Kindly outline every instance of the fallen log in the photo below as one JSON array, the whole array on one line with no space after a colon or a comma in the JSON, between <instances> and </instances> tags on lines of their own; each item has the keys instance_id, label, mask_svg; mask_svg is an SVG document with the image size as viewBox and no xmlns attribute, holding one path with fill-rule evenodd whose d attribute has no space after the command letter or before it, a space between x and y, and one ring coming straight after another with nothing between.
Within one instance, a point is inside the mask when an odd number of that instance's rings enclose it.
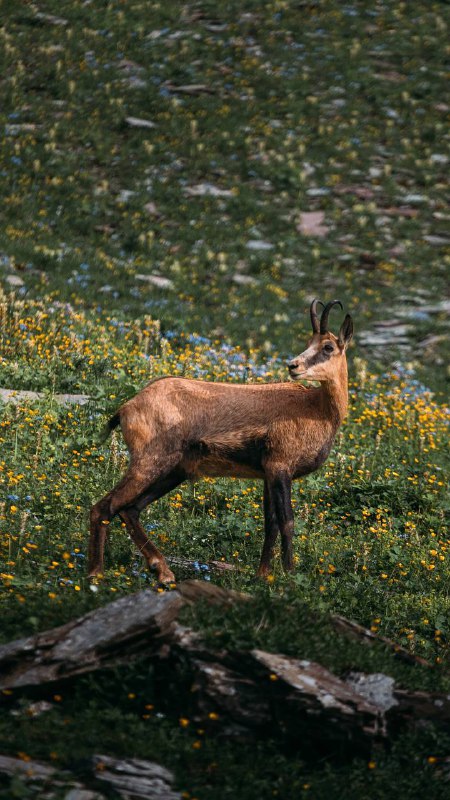
<instances>
[{"instance_id":1,"label":"fallen log","mask_svg":"<svg viewBox=\"0 0 450 800\"><path fill-rule=\"evenodd\" d=\"M204 725L207 719L221 719L228 734L243 735L247 732L287 740L289 744L305 751L311 746L316 752L359 747L369 751L375 741L385 736L383 716L378 706L365 698L344 681L317 663L257 650L248 652L215 654L215 660L195 658L191 661L194 679L191 689L197 711L192 716Z\"/></svg>"},{"instance_id":2,"label":"fallen log","mask_svg":"<svg viewBox=\"0 0 450 800\"><path fill-rule=\"evenodd\" d=\"M332 614L330 618L331 623L336 630L345 634L359 641L364 644L371 645L382 643L390 650L395 657L407 663L416 664L421 666L432 667L431 663L422 657L415 654L411 653L405 648L386 637L375 633L359 624L340 615Z\"/></svg>"},{"instance_id":3,"label":"fallen log","mask_svg":"<svg viewBox=\"0 0 450 800\"><path fill-rule=\"evenodd\" d=\"M249 596L200 581L185 581L172 592L156 593L149 589L122 598L65 625L0 647L0 688L7 691L50 686L86 673L146 658L152 659L161 706L170 714L185 709L203 726L218 721L225 734L280 737L295 747L323 752L361 749L368 752L375 742L383 741L400 731L433 722L450 732L450 695L409 690L397 685L391 676L380 673L366 674L354 671L344 679L314 661L257 650L207 648L200 633L179 624L176 620L183 605L201 601L226 605L249 600Z\"/></svg>"},{"instance_id":4,"label":"fallen log","mask_svg":"<svg viewBox=\"0 0 450 800\"><path fill-rule=\"evenodd\" d=\"M239 566L216 560L203 562L199 562L198 560L188 560L173 556L169 556L165 558L169 564L178 567L186 568L195 570L198 573L206 573L205 576L208 580L210 578L207 574L210 570L222 572L225 571L239 571Z\"/></svg>"},{"instance_id":5,"label":"fallen log","mask_svg":"<svg viewBox=\"0 0 450 800\"><path fill-rule=\"evenodd\" d=\"M64 796L69 800L106 800L105 795L89 789L67 771L60 771L50 765L29 759L21 759L0 755L0 779L3 785L6 777L14 780L15 784L14 792L15 796L19 796L17 782L23 786L22 792L24 796L28 796L31 791L35 797L52 797L55 790L59 792L68 790Z\"/></svg>"},{"instance_id":6,"label":"fallen log","mask_svg":"<svg viewBox=\"0 0 450 800\"><path fill-rule=\"evenodd\" d=\"M208 720L220 718L227 734L242 735L246 732L288 740L290 745L322 752L356 748L368 753L376 742L380 743L405 730L413 730L431 722L450 733L450 695L405 689L397 685L392 677L383 673L368 673L352 672L344 679L317 663L280 654L269 653L258 649L247 651L212 651L205 648L198 634L179 625L174 632L179 645L172 647L172 657L178 658L181 668L165 666L163 680L176 676L179 691L183 669L190 668L190 680L186 683L185 694L193 719L208 726Z\"/></svg>"},{"instance_id":7,"label":"fallen log","mask_svg":"<svg viewBox=\"0 0 450 800\"><path fill-rule=\"evenodd\" d=\"M181 795L171 789L174 778L170 771L156 763L134 758L121 760L104 755L96 755L91 759L97 780L106 783L108 789L113 789L119 796L128 800L181 800Z\"/></svg>"},{"instance_id":8,"label":"fallen log","mask_svg":"<svg viewBox=\"0 0 450 800\"><path fill-rule=\"evenodd\" d=\"M168 645L174 641L175 621L183 605L203 600L210 603L228 604L247 598L242 594L224 589L212 583L192 580L180 584L177 591L159 593L149 589L122 598L59 627L5 644L0 646L0 691L43 685L66 680L81 674L132 662L138 658L157 656Z\"/></svg>"},{"instance_id":9,"label":"fallen log","mask_svg":"<svg viewBox=\"0 0 450 800\"><path fill-rule=\"evenodd\" d=\"M165 640L169 638L173 624L184 601L180 593L174 592L158 594L148 588L136 594L123 597L108 605L93 611L60 627L0 646L0 690L43 685L67 679L88 672L129 662L138 657L151 656L158 653Z\"/></svg>"},{"instance_id":10,"label":"fallen log","mask_svg":"<svg viewBox=\"0 0 450 800\"><path fill-rule=\"evenodd\" d=\"M39 792L39 797L44 789L67 790L65 800L105 800L112 790L115 796L129 800L181 800L181 795L171 788L175 778L170 771L155 762L139 759L118 759L105 755L93 755L86 768L85 783L81 783L69 770L57 770L54 766L28 759L21 759L0 755L0 776L19 778L28 790ZM97 790L97 784L104 785L106 795Z\"/></svg>"}]
</instances>

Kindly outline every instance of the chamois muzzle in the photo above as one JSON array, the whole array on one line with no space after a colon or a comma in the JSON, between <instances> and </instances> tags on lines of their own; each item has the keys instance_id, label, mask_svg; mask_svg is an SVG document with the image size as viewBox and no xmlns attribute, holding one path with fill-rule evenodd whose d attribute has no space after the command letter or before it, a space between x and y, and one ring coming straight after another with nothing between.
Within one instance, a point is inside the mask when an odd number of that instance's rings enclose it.
<instances>
[{"instance_id":1,"label":"chamois muzzle","mask_svg":"<svg viewBox=\"0 0 450 800\"><path fill-rule=\"evenodd\" d=\"M298 359L294 359L286 363L291 377L296 377L296 371L299 367L299 363Z\"/></svg>"}]
</instances>

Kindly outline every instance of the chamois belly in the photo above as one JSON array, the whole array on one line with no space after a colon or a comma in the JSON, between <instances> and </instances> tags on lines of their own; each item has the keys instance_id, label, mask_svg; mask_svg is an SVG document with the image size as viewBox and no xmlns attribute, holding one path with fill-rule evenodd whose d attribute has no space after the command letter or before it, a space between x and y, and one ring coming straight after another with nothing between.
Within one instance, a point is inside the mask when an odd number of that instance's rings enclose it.
<instances>
[{"instance_id":1,"label":"chamois belly","mask_svg":"<svg viewBox=\"0 0 450 800\"><path fill-rule=\"evenodd\" d=\"M183 465L188 476L193 479L200 477L265 478L262 463L265 452L265 445L263 440L253 440L241 444L239 447L221 446L216 444L210 445L203 442L197 442L191 446Z\"/></svg>"},{"instance_id":2,"label":"chamois belly","mask_svg":"<svg viewBox=\"0 0 450 800\"><path fill-rule=\"evenodd\" d=\"M264 478L264 473L262 469L256 469L246 464L241 463L228 459L211 456L202 460L195 465L192 475L192 477L224 477L247 478Z\"/></svg>"},{"instance_id":3,"label":"chamois belly","mask_svg":"<svg viewBox=\"0 0 450 800\"><path fill-rule=\"evenodd\" d=\"M330 452L334 439L325 443L317 450L310 452L299 461L296 466L293 477L295 479L311 473L320 468L326 460Z\"/></svg>"},{"instance_id":4,"label":"chamois belly","mask_svg":"<svg viewBox=\"0 0 450 800\"><path fill-rule=\"evenodd\" d=\"M212 445L206 444L203 440L192 443L184 457L182 465L187 477L194 480L203 477L228 477L258 479L264 479L265 475L264 463L270 458L270 447L268 452L264 438L245 442L239 447L221 446L216 444ZM334 438L317 447L312 446L307 452L303 452L297 462L292 463L287 460L286 471L291 474L293 479L299 478L320 468L329 455Z\"/></svg>"}]
</instances>

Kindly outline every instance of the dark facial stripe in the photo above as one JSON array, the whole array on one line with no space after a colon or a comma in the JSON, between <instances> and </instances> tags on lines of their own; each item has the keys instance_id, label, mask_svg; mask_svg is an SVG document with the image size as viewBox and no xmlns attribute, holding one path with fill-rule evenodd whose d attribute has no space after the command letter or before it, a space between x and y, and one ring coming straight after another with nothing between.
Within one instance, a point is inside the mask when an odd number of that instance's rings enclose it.
<instances>
[{"instance_id":1,"label":"dark facial stripe","mask_svg":"<svg viewBox=\"0 0 450 800\"><path fill-rule=\"evenodd\" d=\"M330 359L334 352L327 352L321 349L319 352L305 362L305 367L308 369L318 364L323 363Z\"/></svg>"}]
</instances>

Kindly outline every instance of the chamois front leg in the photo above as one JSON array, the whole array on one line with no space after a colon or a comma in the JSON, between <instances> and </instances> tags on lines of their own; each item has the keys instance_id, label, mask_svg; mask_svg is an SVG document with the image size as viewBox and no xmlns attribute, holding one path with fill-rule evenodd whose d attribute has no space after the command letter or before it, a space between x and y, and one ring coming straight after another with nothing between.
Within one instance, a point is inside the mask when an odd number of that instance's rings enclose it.
<instances>
[{"instance_id":1,"label":"chamois front leg","mask_svg":"<svg viewBox=\"0 0 450 800\"><path fill-rule=\"evenodd\" d=\"M110 496L106 495L91 508L90 515L90 533L88 553L88 571L89 577L93 577L103 572L104 556L104 548L107 535L107 527L111 519L110 510Z\"/></svg>"},{"instance_id":2,"label":"chamois front leg","mask_svg":"<svg viewBox=\"0 0 450 800\"><path fill-rule=\"evenodd\" d=\"M265 535L259 567L257 573L257 577L266 577L270 572L271 564L273 557L274 546L279 532L278 524L275 509L268 482L266 479L264 482L264 496L263 500L264 520L264 525Z\"/></svg>"},{"instance_id":3,"label":"chamois front leg","mask_svg":"<svg viewBox=\"0 0 450 800\"><path fill-rule=\"evenodd\" d=\"M281 536L282 556L282 564L285 571L288 572L292 571L294 567L293 558L293 547L292 543L294 530L294 518L291 500L291 495L292 481L290 476L287 472L280 470L273 474L270 479L268 477L269 488L275 511L277 521Z\"/></svg>"}]
</instances>

